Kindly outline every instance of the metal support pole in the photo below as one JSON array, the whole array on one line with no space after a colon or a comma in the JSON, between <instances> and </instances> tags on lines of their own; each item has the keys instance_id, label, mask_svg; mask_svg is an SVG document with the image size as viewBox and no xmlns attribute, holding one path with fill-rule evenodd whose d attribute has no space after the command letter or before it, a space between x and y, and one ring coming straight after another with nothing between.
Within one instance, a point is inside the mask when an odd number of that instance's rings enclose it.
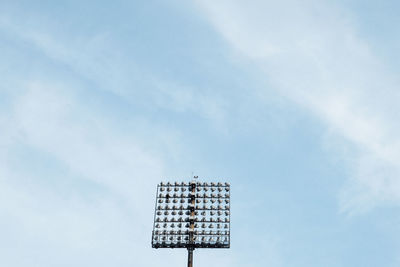
<instances>
[{"instance_id":1,"label":"metal support pole","mask_svg":"<svg viewBox=\"0 0 400 267\"><path fill-rule=\"evenodd\" d=\"M193 248L188 248L188 267L193 267Z\"/></svg>"},{"instance_id":2,"label":"metal support pole","mask_svg":"<svg viewBox=\"0 0 400 267\"><path fill-rule=\"evenodd\" d=\"M195 191L196 183L197 182L193 181L190 183L192 196L191 203L192 207L191 208L190 227L189 234L189 238L188 257L188 267L193 267L193 260L194 240L194 218L195 214L194 210L195 204L195 195L196 189Z\"/></svg>"}]
</instances>

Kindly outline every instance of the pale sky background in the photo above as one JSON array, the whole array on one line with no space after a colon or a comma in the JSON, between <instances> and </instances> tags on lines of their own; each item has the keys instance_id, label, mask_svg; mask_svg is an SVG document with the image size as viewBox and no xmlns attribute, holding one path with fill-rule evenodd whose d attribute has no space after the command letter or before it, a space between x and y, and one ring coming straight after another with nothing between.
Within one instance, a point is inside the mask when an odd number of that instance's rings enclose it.
<instances>
[{"instance_id":1,"label":"pale sky background","mask_svg":"<svg viewBox=\"0 0 400 267\"><path fill-rule=\"evenodd\" d=\"M58 1L0 0L0 267L106 267L186 266L186 250L151 249L151 233L156 185L161 181L189 181L192 172L205 181L229 181L232 188L232 240L230 250L195 250L194 266L222 267L257 266L280 267L400 267L400 93L399 89L400 45L400 2L351 0L259 1L214 0L180 1L176 0Z\"/></svg>"}]
</instances>

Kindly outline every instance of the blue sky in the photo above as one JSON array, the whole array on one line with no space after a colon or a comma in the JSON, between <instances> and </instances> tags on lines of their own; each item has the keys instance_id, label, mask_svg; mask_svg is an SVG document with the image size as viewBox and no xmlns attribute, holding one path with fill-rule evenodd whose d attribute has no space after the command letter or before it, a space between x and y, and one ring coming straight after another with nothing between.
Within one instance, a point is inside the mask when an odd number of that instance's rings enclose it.
<instances>
[{"instance_id":1,"label":"blue sky","mask_svg":"<svg viewBox=\"0 0 400 267\"><path fill-rule=\"evenodd\" d=\"M394 1L249 1L206 0L190 1L72 1L0 1L0 237L0 265L11 267L39 266L186 266L186 250L153 250L150 244L156 184L163 180L189 180L193 172L203 180L229 181L232 187L232 241L230 250L195 250L195 266L269 266L274 267L309 266L400 266L400 197L399 80L396 74L399 67L399 4Z\"/></svg>"}]
</instances>

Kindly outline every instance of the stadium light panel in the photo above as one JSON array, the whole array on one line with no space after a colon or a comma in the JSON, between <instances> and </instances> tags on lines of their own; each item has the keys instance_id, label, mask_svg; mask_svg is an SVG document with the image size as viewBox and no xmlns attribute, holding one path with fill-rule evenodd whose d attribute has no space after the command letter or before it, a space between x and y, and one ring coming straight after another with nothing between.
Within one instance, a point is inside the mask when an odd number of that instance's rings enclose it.
<instances>
[{"instance_id":1,"label":"stadium light panel","mask_svg":"<svg viewBox=\"0 0 400 267\"><path fill-rule=\"evenodd\" d=\"M192 264L193 250L200 248L230 248L230 187L229 183L203 182L192 181L188 183L184 182L162 182L157 186L156 201L152 238L152 248L184 248L188 249L189 256L188 263Z\"/></svg>"}]
</instances>

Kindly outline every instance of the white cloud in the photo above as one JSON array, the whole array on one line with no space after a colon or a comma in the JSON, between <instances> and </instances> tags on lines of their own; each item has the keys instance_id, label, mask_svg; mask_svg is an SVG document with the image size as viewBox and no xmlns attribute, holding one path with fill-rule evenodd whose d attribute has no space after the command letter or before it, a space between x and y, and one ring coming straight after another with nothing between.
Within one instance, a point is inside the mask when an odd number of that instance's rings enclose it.
<instances>
[{"instance_id":1,"label":"white cloud","mask_svg":"<svg viewBox=\"0 0 400 267\"><path fill-rule=\"evenodd\" d=\"M341 210L352 213L368 210L377 205L389 202L400 204L400 191L398 186L400 173L398 129L395 116L399 111L397 103L399 97L396 80L369 48L367 43L358 37L349 13L327 1L290 1L262 1L245 2L237 1L197 1L198 4L218 31L223 35L242 59L251 61L262 69L272 83L281 93L317 116L325 123L329 130L346 139L354 148L351 155L346 155L355 170L351 179L341 194Z\"/></svg>"},{"instance_id":2,"label":"white cloud","mask_svg":"<svg viewBox=\"0 0 400 267\"><path fill-rule=\"evenodd\" d=\"M227 102L220 97L214 92L208 92L202 88L158 77L156 73L146 71L136 64L136 60L127 50L126 45L119 43L110 32L103 31L101 27L85 36L71 34L67 32L56 32L50 26L50 21L33 20L29 23L17 21L12 17L0 13L0 30L15 39L18 43L23 42L29 44L30 49L37 49L47 59L57 64L60 69L67 66L83 83L88 81L94 85L96 89L112 93L133 105L142 102L141 100L148 101L147 105L156 108L180 113L191 112L207 120L214 126L223 130L224 121L226 117Z\"/></svg>"},{"instance_id":3,"label":"white cloud","mask_svg":"<svg viewBox=\"0 0 400 267\"><path fill-rule=\"evenodd\" d=\"M61 85L46 81L27 82L21 84L20 94L12 97L9 104L10 108L0 113L0 190L0 197L3 201L0 206L4 238L0 241L0 246L4 252L1 262L8 266L42 266L48 264L60 266L69 266L84 263L91 265L107 265L117 263L121 266L141 262L143 267L151 249L143 249L140 244L149 243L150 238L154 191L154 186L165 174L165 161L162 150L172 145L161 143L170 141L166 136L169 132L160 132L164 138L160 138L153 132L147 139L131 130L128 135L121 130L121 126L104 117L105 112L101 112L86 102L77 98L67 80ZM149 143L160 143L159 150L153 150ZM13 251L17 251L23 257L16 255ZM32 249L35 245L39 250Z\"/></svg>"}]
</instances>

